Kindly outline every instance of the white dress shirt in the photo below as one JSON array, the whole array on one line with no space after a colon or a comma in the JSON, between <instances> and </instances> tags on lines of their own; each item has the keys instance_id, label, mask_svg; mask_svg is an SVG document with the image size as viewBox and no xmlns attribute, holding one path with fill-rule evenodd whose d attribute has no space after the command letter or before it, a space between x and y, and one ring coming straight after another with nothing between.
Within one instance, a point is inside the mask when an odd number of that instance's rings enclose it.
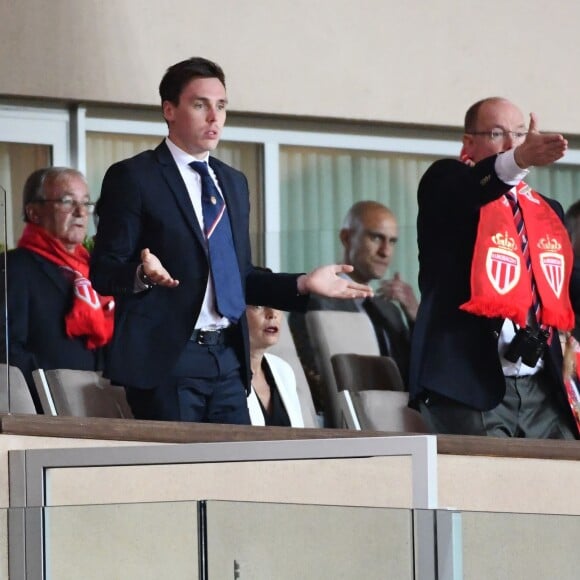
<instances>
[{"instance_id":1,"label":"white dress shirt","mask_svg":"<svg viewBox=\"0 0 580 580\"><path fill-rule=\"evenodd\" d=\"M188 193L193 206L194 211L202 232L204 231L203 217L201 197L201 178L199 174L188 165L193 161L204 161L207 163L209 159L209 153L205 159L197 159L177 146L167 137L165 141L171 153L185 184ZM230 323L227 318L221 316L215 309L215 296L211 276L209 276L205 294L201 309L197 320L195 324L195 329L220 328L228 327ZM222 193L212 168L208 165L209 173L221 195Z\"/></svg>"}]
</instances>

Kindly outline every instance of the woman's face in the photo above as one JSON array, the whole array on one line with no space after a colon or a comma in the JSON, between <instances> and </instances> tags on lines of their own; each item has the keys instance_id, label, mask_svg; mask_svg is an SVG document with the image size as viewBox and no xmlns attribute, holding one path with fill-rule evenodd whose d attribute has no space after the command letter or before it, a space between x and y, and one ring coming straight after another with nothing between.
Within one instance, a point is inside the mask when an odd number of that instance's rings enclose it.
<instances>
[{"instance_id":1,"label":"woman's face","mask_svg":"<svg viewBox=\"0 0 580 580\"><path fill-rule=\"evenodd\" d=\"M276 344L278 341L280 330L280 321L282 315L280 311L269 307L261 306L248 306L246 311L249 328L250 346L252 350L268 348Z\"/></svg>"}]
</instances>

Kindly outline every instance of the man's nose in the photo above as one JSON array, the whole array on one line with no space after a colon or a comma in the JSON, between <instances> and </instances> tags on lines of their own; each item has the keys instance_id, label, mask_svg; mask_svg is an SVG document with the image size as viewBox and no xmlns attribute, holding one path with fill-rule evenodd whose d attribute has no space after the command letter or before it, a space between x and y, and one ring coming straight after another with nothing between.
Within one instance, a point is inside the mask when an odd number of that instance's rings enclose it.
<instances>
[{"instance_id":1,"label":"man's nose","mask_svg":"<svg viewBox=\"0 0 580 580\"><path fill-rule=\"evenodd\" d=\"M389 257L392 252L392 246L388 241L384 241L379 247L379 252L381 256Z\"/></svg>"},{"instance_id":2,"label":"man's nose","mask_svg":"<svg viewBox=\"0 0 580 580\"><path fill-rule=\"evenodd\" d=\"M209 106L207 110L207 117L208 121L213 121L216 119L217 115L217 111L215 107L211 106Z\"/></svg>"},{"instance_id":3,"label":"man's nose","mask_svg":"<svg viewBox=\"0 0 580 580\"><path fill-rule=\"evenodd\" d=\"M77 215L84 215L88 213L88 209L86 205L84 203L74 202L73 207L73 213Z\"/></svg>"},{"instance_id":4,"label":"man's nose","mask_svg":"<svg viewBox=\"0 0 580 580\"><path fill-rule=\"evenodd\" d=\"M510 131L506 131L504 134L504 144L505 150L508 150L513 148L516 144L516 140L514 136L514 133Z\"/></svg>"}]
</instances>

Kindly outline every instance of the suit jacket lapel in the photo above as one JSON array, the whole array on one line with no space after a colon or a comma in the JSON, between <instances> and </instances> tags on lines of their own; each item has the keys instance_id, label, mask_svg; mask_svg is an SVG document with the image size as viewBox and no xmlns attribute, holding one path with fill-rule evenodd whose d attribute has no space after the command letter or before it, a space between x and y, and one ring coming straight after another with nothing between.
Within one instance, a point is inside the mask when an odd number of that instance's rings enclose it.
<instances>
[{"instance_id":1,"label":"suit jacket lapel","mask_svg":"<svg viewBox=\"0 0 580 580\"><path fill-rule=\"evenodd\" d=\"M170 152L165 143L166 142L162 142L155 151L161 167L161 171L189 227L202 246L207 250L205 238L202 232L187 190L180 173Z\"/></svg>"},{"instance_id":2,"label":"suit jacket lapel","mask_svg":"<svg viewBox=\"0 0 580 580\"><path fill-rule=\"evenodd\" d=\"M373 302L379 314L381 315L385 322L385 326L393 333L401 334L405 336L409 336L409 329L405 323L403 313L396 305L389 301L381 298L374 298Z\"/></svg>"},{"instance_id":3,"label":"suit jacket lapel","mask_svg":"<svg viewBox=\"0 0 580 580\"><path fill-rule=\"evenodd\" d=\"M53 284L61 291L67 295L71 289L71 281L67 279L65 273L61 272L59 266L31 251L33 258L38 264L39 270L50 279Z\"/></svg>"}]
</instances>

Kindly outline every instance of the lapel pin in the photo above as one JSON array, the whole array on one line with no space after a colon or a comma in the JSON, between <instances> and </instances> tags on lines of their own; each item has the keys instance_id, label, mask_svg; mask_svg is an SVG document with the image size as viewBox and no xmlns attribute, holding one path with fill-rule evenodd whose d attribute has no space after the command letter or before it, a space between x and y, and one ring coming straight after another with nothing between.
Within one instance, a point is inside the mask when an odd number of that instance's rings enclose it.
<instances>
[{"instance_id":1,"label":"lapel pin","mask_svg":"<svg viewBox=\"0 0 580 580\"><path fill-rule=\"evenodd\" d=\"M210 198L211 203L214 205L216 205L217 201L215 196L212 195Z\"/></svg>"}]
</instances>

